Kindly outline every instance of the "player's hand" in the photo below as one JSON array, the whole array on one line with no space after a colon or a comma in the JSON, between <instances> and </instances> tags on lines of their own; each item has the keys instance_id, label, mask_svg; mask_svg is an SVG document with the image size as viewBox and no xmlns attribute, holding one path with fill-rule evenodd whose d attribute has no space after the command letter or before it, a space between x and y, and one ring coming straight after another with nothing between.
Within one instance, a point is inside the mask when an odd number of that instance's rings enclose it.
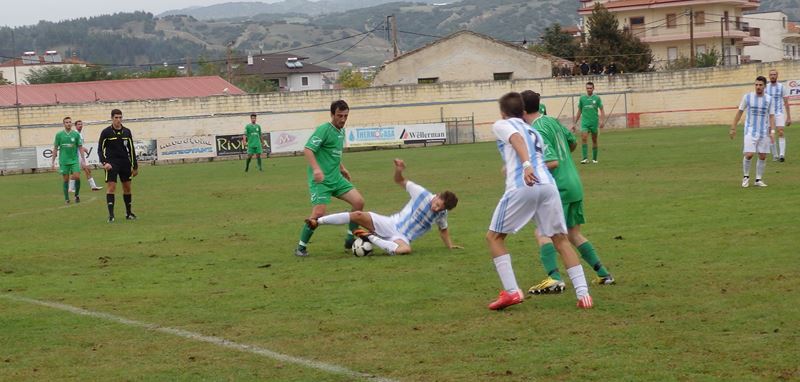
<instances>
[{"instance_id":1,"label":"player's hand","mask_svg":"<svg viewBox=\"0 0 800 382\"><path fill-rule=\"evenodd\" d=\"M110 163L105 163L104 165L103 163L103 168L108 171L109 171L113 168L112 167Z\"/></svg>"},{"instance_id":2,"label":"player's hand","mask_svg":"<svg viewBox=\"0 0 800 382\"><path fill-rule=\"evenodd\" d=\"M571 132L575 133L577 132L577 128L575 124L573 124L570 129L571 131Z\"/></svg>"},{"instance_id":3,"label":"player's hand","mask_svg":"<svg viewBox=\"0 0 800 382\"><path fill-rule=\"evenodd\" d=\"M349 181L352 181L351 176L348 170L344 169L343 168L340 172L345 179Z\"/></svg>"},{"instance_id":4,"label":"player's hand","mask_svg":"<svg viewBox=\"0 0 800 382\"><path fill-rule=\"evenodd\" d=\"M51 165L51 169L55 170L53 169L55 169L55 162L52 162Z\"/></svg>"},{"instance_id":5,"label":"player's hand","mask_svg":"<svg viewBox=\"0 0 800 382\"><path fill-rule=\"evenodd\" d=\"M536 178L533 171L532 167L527 167L523 169L524 173L524 179L525 183L529 186L533 186L536 181Z\"/></svg>"},{"instance_id":6,"label":"player's hand","mask_svg":"<svg viewBox=\"0 0 800 382\"><path fill-rule=\"evenodd\" d=\"M138 174L138 169L133 169L131 175L131 177L136 177Z\"/></svg>"},{"instance_id":7,"label":"player's hand","mask_svg":"<svg viewBox=\"0 0 800 382\"><path fill-rule=\"evenodd\" d=\"M787 118L785 122L785 124L787 127L790 126L792 121L791 122L791 118Z\"/></svg>"},{"instance_id":8,"label":"player's hand","mask_svg":"<svg viewBox=\"0 0 800 382\"><path fill-rule=\"evenodd\" d=\"M322 183L324 181L325 177L323 172L319 169L315 169L314 171L313 169L313 178L314 182L318 183Z\"/></svg>"},{"instance_id":9,"label":"player's hand","mask_svg":"<svg viewBox=\"0 0 800 382\"><path fill-rule=\"evenodd\" d=\"M736 133L736 127L734 126L732 126L729 131L729 135L732 140L735 137Z\"/></svg>"},{"instance_id":10,"label":"player's hand","mask_svg":"<svg viewBox=\"0 0 800 382\"><path fill-rule=\"evenodd\" d=\"M404 171L406 167L404 161L401 159L398 158L394 159L394 164L397 170Z\"/></svg>"},{"instance_id":11,"label":"player's hand","mask_svg":"<svg viewBox=\"0 0 800 382\"><path fill-rule=\"evenodd\" d=\"M602 122L601 124L600 122L599 129L604 129L605 122Z\"/></svg>"}]
</instances>

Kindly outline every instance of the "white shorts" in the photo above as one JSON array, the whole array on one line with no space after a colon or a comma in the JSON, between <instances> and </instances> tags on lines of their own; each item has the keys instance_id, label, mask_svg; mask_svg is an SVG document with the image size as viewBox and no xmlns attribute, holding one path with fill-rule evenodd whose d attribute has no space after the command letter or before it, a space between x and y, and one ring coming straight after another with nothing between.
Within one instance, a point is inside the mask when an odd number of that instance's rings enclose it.
<instances>
[{"instance_id":1,"label":"white shorts","mask_svg":"<svg viewBox=\"0 0 800 382\"><path fill-rule=\"evenodd\" d=\"M560 198L556 184L538 184L532 187L519 188L506 191L495 209L489 229L491 231L501 233L515 233L522 229L529 221L535 220L537 228L542 235L550 237L556 234L567 233L566 223Z\"/></svg>"},{"instance_id":2,"label":"white shorts","mask_svg":"<svg viewBox=\"0 0 800 382\"><path fill-rule=\"evenodd\" d=\"M775 124L776 128L784 128L785 126L786 119L785 114L775 114Z\"/></svg>"},{"instance_id":3,"label":"white shorts","mask_svg":"<svg viewBox=\"0 0 800 382\"><path fill-rule=\"evenodd\" d=\"M749 135L744 135L744 142L743 153L763 153L767 154L770 153L770 140L769 136L764 137L760 138L754 138Z\"/></svg>"},{"instance_id":4,"label":"white shorts","mask_svg":"<svg viewBox=\"0 0 800 382\"><path fill-rule=\"evenodd\" d=\"M402 240L407 244L411 243L406 236L405 236L397 230L395 221L389 217L371 212L369 212L373 222L374 229L375 229L374 233L378 236L382 238L393 242L397 240Z\"/></svg>"}]
</instances>

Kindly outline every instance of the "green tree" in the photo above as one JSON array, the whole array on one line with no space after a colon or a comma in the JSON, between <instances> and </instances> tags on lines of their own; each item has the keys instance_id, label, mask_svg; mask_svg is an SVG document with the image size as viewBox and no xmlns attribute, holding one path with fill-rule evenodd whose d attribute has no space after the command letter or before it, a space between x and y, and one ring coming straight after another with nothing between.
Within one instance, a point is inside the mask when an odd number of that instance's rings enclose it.
<instances>
[{"instance_id":1,"label":"green tree","mask_svg":"<svg viewBox=\"0 0 800 382\"><path fill-rule=\"evenodd\" d=\"M263 78L260 75L247 74L243 75L239 75L235 76L232 82L237 87L248 93L265 93L277 91L278 89L274 82Z\"/></svg>"},{"instance_id":2,"label":"green tree","mask_svg":"<svg viewBox=\"0 0 800 382\"><path fill-rule=\"evenodd\" d=\"M544 50L544 52L552 55L570 60L574 60L576 56L580 51L580 46L573 36L568 33L563 31L560 24L556 23L546 28L541 38L541 45L535 45L532 47L539 47Z\"/></svg>"},{"instance_id":3,"label":"green tree","mask_svg":"<svg viewBox=\"0 0 800 382\"><path fill-rule=\"evenodd\" d=\"M71 65L69 66L53 66L36 69L32 69L26 80L28 84L66 83L73 82L82 82L104 80L112 79L113 77L110 73L100 66L87 66Z\"/></svg>"},{"instance_id":4,"label":"green tree","mask_svg":"<svg viewBox=\"0 0 800 382\"><path fill-rule=\"evenodd\" d=\"M339 74L337 81L343 88L349 89L360 88L364 88L369 87L372 81L372 76L363 76L361 72L355 72L350 69L343 69Z\"/></svg>"},{"instance_id":5,"label":"green tree","mask_svg":"<svg viewBox=\"0 0 800 382\"><path fill-rule=\"evenodd\" d=\"M617 18L598 2L587 22L589 29L588 41L579 58L586 58L588 62L596 58L602 65L607 65L613 62L617 64L618 70L626 72L641 72L650 70L653 58L650 48L629 32L620 30Z\"/></svg>"}]
</instances>

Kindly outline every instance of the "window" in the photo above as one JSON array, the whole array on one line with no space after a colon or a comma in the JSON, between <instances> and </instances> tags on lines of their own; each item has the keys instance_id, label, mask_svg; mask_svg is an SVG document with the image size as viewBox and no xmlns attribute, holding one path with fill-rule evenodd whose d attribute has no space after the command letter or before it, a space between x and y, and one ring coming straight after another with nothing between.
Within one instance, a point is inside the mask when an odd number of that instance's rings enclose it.
<instances>
[{"instance_id":1,"label":"window","mask_svg":"<svg viewBox=\"0 0 800 382\"><path fill-rule=\"evenodd\" d=\"M667 14L666 17L666 24L667 28L676 28L677 26L677 18L676 14Z\"/></svg>"},{"instance_id":2,"label":"window","mask_svg":"<svg viewBox=\"0 0 800 382\"><path fill-rule=\"evenodd\" d=\"M706 46L704 45L697 45L696 48L696 55L702 55L706 53Z\"/></svg>"},{"instance_id":3,"label":"window","mask_svg":"<svg viewBox=\"0 0 800 382\"><path fill-rule=\"evenodd\" d=\"M796 46L794 45L792 45L792 57L796 57Z\"/></svg>"},{"instance_id":4,"label":"window","mask_svg":"<svg viewBox=\"0 0 800 382\"><path fill-rule=\"evenodd\" d=\"M695 12L694 13L694 21L695 25L705 25L705 15L704 11L697 11Z\"/></svg>"},{"instance_id":5,"label":"window","mask_svg":"<svg viewBox=\"0 0 800 382\"><path fill-rule=\"evenodd\" d=\"M644 37L640 35L645 31L645 24L645 17L641 16L642 17L631 17L629 20L631 31L634 36Z\"/></svg>"},{"instance_id":6,"label":"window","mask_svg":"<svg viewBox=\"0 0 800 382\"><path fill-rule=\"evenodd\" d=\"M786 29L787 18L785 17L783 17L782 20L782 28L785 29Z\"/></svg>"},{"instance_id":7,"label":"window","mask_svg":"<svg viewBox=\"0 0 800 382\"><path fill-rule=\"evenodd\" d=\"M418 84L433 84L438 83L438 77L431 77L427 78L418 78Z\"/></svg>"},{"instance_id":8,"label":"window","mask_svg":"<svg viewBox=\"0 0 800 382\"><path fill-rule=\"evenodd\" d=\"M494 73L494 80L496 81L511 80L513 72L504 72L500 73Z\"/></svg>"},{"instance_id":9,"label":"window","mask_svg":"<svg viewBox=\"0 0 800 382\"><path fill-rule=\"evenodd\" d=\"M667 49L667 57L669 61L673 61L677 59L678 57L677 51L677 47L670 47L668 48Z\"/></svg>"},{"instance_id":10,"label":"window","mask_svg":"<svg viewBox=\"0 0 800 382\"><path fill-rule=\"evenodd\" d=\"M735 29L738 30L742 30L741 19L739 16L736 16L735 19Z\"/></svg>"},{"instance_id":11,"label":"window","mask_svg":"<svg viewBox=\"0 0 800 382\"><path fill-rule=\"evenodd\" d=\"M309 78L307 77L301 77L301 80L302 86L308 86L309 84Z\"/></svg>"},{"instance_id":12,"label":"window","mask_svg":"<svg viewBox=\"0 0 800 382\"><path fill-rule=\"evenodd\" d=\"M790 46L789 45L785 45L784 49L785 51L785 56L789 56L790 48Z\"/></svg>"}]
</instances>

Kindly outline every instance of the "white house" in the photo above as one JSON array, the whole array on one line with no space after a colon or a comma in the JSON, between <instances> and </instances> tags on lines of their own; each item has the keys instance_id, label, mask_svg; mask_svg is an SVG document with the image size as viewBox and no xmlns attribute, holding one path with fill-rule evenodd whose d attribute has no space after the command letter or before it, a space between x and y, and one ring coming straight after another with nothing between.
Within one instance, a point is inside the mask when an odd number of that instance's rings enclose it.
<instances>
[{"instance_id":1,"label":"white house","mask_svg":"<svg viewBox=\"0 0 800 382\"><path fill-rule=\"evenodd\" d=\"M285 54L248 55L247 62L240 66L244 75L254 75L273 83L278 90L285 91L297 91L327 89L331 88L331 82L325 77L336 73L337 70L303 62L307 57Z\"/></svg>"},{"instance_id":2,"label":"white house","mask_svg":"<svg viewBox=\"0 0 800 382\"><path fill-rule=\"evenodd\" d=\"M42 55L37 54L35 51L26 52L19 58L13 59L0 63L0 77L14 84L15 78L15 68L16 70L16 84L27 84L27 80L33 70L39 70L51 67L64 67L76 65L86 67L88 63L75 59L63 59L61 55L56 51L47 51Z\"/></svg>"},{"instance_id":3,"label":"white house","mask_svg":"<svg viewBox=\"0 0 800 382\"><path fill-rule=\"evenodd\" d=\"M795 23L788 21L787 15L780 11L773 12L750 13L743 16L743 20L751 25L760 29L760 36L761 40L759 45L745 47L744 54L749 57L751 61L764 62L771 62L785 60L800 60L800 27Z\"/></svg>"}]
</instances>

